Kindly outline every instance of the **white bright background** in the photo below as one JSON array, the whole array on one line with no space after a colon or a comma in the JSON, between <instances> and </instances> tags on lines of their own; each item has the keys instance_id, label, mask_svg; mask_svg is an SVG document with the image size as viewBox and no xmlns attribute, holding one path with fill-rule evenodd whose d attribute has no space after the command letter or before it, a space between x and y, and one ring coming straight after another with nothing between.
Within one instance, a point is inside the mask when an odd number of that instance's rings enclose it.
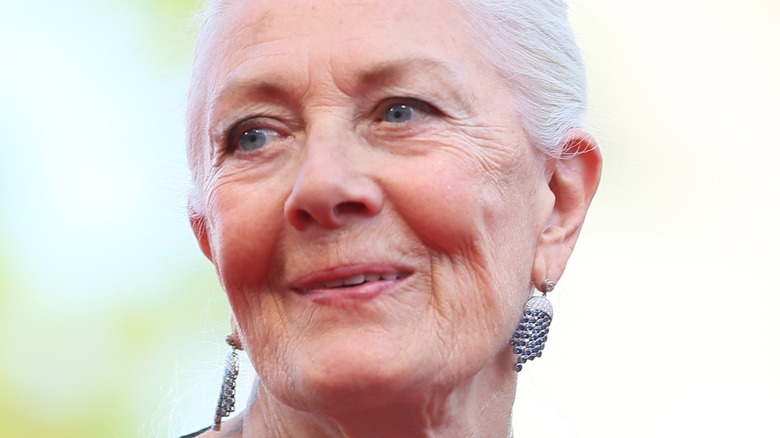
<instances>
[{"instance_id":1,"label":"white bright background","mask_svg":"<svg viewBox=\"0 0 780 438\"><path fill-rule=\"evenodd\" d=\"M591 90L591 125L601 142L605 159L604 178L570 267L551 298L557 312L548 351L520 374L515 433L560 437L780 436L780 367L777 282L780 211L778 204L780 141L775 134L780 118L780 3L767 0L655 0L577 0L570 11L588 66ZM0 372L0 420L6 437L175 436L208 425L220 379L228 310L208 263L200 255L186 223L187 175L183 150L183 113L191 39L185 33L191 1L49 1L4 3L0 17Z\"/></svg>"}]
</instances>

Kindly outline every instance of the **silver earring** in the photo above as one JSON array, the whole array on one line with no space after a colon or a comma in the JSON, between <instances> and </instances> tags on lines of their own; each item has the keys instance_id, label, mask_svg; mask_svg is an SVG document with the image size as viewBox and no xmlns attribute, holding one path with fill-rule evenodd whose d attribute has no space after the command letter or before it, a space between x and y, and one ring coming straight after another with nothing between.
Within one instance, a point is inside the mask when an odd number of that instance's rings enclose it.
<instances>
[{"instance_id":1,"label":"silver earring","mask_svg":"<svg viewBox=\"0 0 780 438\"><path fill-rule=\"evenodd\" d=\"M222 418L230 415L235 409L235 396L236 380L239 368L238 356L237 351L238 347L236 342L232 335L227 335L226 342L233 348L226 358L224 375L220 395L219 397L212 429L216 431L220 430Z\"/></svg>"},{"instance_id":2,"label":"silver earring","mask_svg":"<svg viewBox=\"0 0 780 438\"><path fill-rule=\"evenodd\" d=\"M554 289L556 283L546 278L542 285L542 296L532 296L525 304L521 321L513 335L510 341L513 351L517 356L514 367L515 371L520 372L526 362L542 356L542 352L548 339L549 329L553 314L551 302L546 298L546 294Z\"/></svg>"}]
</instances>

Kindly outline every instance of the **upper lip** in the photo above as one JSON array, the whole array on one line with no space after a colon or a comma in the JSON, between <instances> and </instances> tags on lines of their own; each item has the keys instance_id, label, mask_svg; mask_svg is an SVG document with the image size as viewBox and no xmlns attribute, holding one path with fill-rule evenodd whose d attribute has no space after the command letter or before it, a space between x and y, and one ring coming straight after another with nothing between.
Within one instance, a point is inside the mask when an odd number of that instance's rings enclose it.
<instances>
[{"instance_id":1,"label":"upper lip","mask_svg":"<svg viewBox=\"0 0 780 438\"><path fill-rule=\"evenodd\" d=\"M358 285L367 281L385 280L389 281L406 278L411 274L411 270L383 264L358 264L356 265L338 266L309 273L302 276L290 283L290 288L298 292L307 292L311 290L325 288L333 288Z\"/></svg>"}]
</instances>

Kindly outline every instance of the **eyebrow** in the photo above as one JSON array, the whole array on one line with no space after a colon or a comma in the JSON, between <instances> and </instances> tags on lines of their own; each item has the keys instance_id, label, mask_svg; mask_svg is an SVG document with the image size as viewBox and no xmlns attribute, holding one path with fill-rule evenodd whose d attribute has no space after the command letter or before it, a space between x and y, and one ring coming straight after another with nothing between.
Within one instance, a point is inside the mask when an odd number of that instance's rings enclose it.
<instances>
[{"instance_id":1,"label":"eyebrow","mask_svg":"<svg viewBox=\"0 0 780 438\"><path fill-rule=\"evenodd\" d=\"M359 85L378 82L383 82L396 77L400 77L408 73L425 72L437 72L443 75L455 78L459 76L456 72L447 62L433 58L423 57L410 57L391 60L387 60L377 63L358 73Z\"/></svg>"},{"instance_id":2,"label":"eyebrow","mask_svg":"<svg viewBox=\"0 0 780 438\"><path fill-rule=\"evenodd\" d=\"M405 78L421 75L431 75L431 81L444 86L447 92L454 97L463 108L470 108L469 100L463 95L460 74L446 61L424 56L413 56L379 61L369 65L355 74L355 91L364 92L377 86L391 86L398 82L403 82ZM298 100L299 96L291 96L290 91L296 85L291 75L285 75L283 71L272 69L252 77L229 78L218 90L213 99L209 102L208 109L210 113L221 106L220 103L234 96L242 96L241 100L250 101L261 100L279 102ZM447 78L453 79L449 81L443 80Z\"/></svg>"},{"instance_id":3,"label":"eyebrow","mask_svg":"<svg viewBox=\"0 0 780 438\"><path fill-rule=\"evenodd\" d=\"M423 56L413 56L378 62L357 73L358 81L358 91L377 86L390 86L402 83L406 79L411 77L426 76L426 83L435 83L451 97L455 99L460 108L466 112L459 115L463 118L474 111L472 100L468 98L468 94L464 92L467 88L460 72L451 64L444 60ZM449 110L455 110L451 106Z\"/></svg>"},{"instance_id":4,"label":"eyebrow","mask_svg":"<svg viewBox=\"0 0 780 438\"><path fill-rule=\"evenodd\" d=\"M219 103L233 96L261 96L267 99L276 100L282 100L289 97L290 81L280 76L273 74L272 77L258 78L244 78L229 80L222 86L218 90L214 97L210 102L209 109L212 110L217 107Z\"/></svg>"}]
</instances>

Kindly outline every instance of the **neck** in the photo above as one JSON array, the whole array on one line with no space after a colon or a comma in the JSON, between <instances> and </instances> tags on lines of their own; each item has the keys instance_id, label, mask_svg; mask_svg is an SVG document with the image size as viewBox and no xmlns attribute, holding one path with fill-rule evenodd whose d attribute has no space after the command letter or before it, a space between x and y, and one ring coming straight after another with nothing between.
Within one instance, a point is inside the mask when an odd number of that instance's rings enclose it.
<instances>
[{"instance_id":1,"label":"neck","mask_svg":"<svg viewBox=\"0 0 780 438\"><path fill-rule=\"evenodd\" d=\"M401 436L411 438L458 437L485 438L506 438L509 434L516 383L516 375L510 368L492 365L453 388L431 389L424 396L392 401L381 405L359 408L352 406L342 409L330 407L326 410L301 411L291 407L274 398L260 382L256 380L253 394L243 414L243 437L304 438L393 438Z\"/></svg>"}]
</instances>

